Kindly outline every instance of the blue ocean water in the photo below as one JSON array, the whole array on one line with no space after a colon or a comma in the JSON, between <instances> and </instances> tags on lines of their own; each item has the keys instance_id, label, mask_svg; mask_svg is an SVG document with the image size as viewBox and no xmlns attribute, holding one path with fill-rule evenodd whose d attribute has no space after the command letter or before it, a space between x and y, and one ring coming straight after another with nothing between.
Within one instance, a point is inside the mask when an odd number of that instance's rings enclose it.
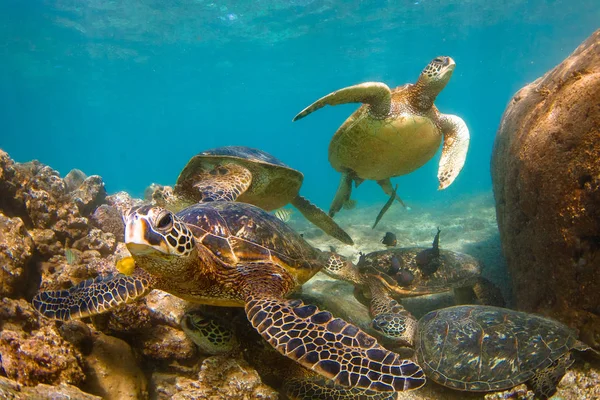
<instances>
[{"instance_id":1,"label":"blue ocean water","mask_svg":"<svg viewBox=\"0 0 600 400\"><path fill-rule=\"evenodd\" d=\"M290 122L294 115L314 100L336 89L365 81L383 81L392 87L416 80L422 68L436 55L449 55L458 62L453 77L435 103L442 112L462 116L471 130L471 146L465 167L453 185L438 193L436 175L439 154L422 169L393 181L400 183L399 193L410 205L490 190L489 162L495 133L504 108L515 91L557 65L600 25L600 3L596 0L512 0L497 2L486 0L423 0L363 1L303 0L205 1L201 0L45 1L2 0L0 10L0 146L19 162L37 159L65 175L72 167L103 176L108 192L125 190L139 197L150 183L172 184L189 158L201 150L226 145L246 145L263 149L306 174L302 194L326 209L336 190L340 175L327 162L327 148L333 133L358 105L327 107L296 123ZM368 182L354 192L361 204L385 201L386 197L374 183Z\"/></svg>"}]
</instances>

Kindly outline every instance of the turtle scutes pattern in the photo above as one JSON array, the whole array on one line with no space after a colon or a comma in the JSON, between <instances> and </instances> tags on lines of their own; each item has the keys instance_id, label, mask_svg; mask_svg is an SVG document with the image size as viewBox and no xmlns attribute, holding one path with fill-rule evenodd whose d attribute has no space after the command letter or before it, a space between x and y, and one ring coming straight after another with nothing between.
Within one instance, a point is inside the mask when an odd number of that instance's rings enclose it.
<instances>
[{"instance_id":1,"label":"turtle scutes pattern","mask_svg":"<svg viewBox=\"0 0 600 400\"><path fill-rule=\"evenodd\" d=\"M199 204L188 208L178 213L178 217L183 221L192 232L196 240L208 248L219 258L230 265L243 262L270 261L281 262L289 267L308 270L311 276L318 270L323 256L315 249L307 245L304 241L296 232L286 225L281 223L275 216L265 213L256 208L243 205L232 207L227 202L214 202L206 204Z\"/></svg>"},{"instance_id":2,"label":"turtle scutes pattern","mask_svg":"<svg viewBox=\"0 0 600 400\"><path fill-rule=\"evenodd\" d=\"M251 298L246 305L246 312L252 324L269 342L277 350L308 368L331 379L340 385L376 391L400 391L418 388L425 383L425 378L421 369L411 361L402 359L397 355L378 345L376 339L343 320L334 317L328 311L320 311L315 305L304 305L300 300L276 301L258 301Z\"/></svg>"},{"instance_id":3,"label":"turtle scutes pattern","mask_svg":"<svg viewBox=\"0 0 600 400\"><path fill-rule=\"evenodd\" d=\"M460 390L473 391L489 391L504 390L534 378L537 372L552 365L569 354L570 350L576 347L577 340L573 334L566 326L542 317L494 307L474 306L458 306L431 312L419 320L417 344L417 359L429 378L443 385Z\"/></svg>"}]
</instances>

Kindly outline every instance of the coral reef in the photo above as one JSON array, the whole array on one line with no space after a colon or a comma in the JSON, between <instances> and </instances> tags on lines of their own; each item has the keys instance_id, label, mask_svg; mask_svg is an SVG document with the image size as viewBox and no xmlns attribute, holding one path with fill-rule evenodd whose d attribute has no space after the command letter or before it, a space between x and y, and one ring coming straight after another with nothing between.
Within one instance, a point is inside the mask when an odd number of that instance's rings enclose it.
<instances>
[{"instance_id":1,"label":"coral reef","mask_svg":"<svg viewBox=\"0 0 600 400\"><path fill-rule=\"evenodd\" d=\"M233 323L242 344L238 353L205 358L178 325L184 313L191 306L186 301L160 291L153 291L143 299L98 316L64 323L47 320L35 312L29 302L38 289L63 289L89 278L116 272L115 262L129 254L124 244L122 215L131 207L143 203L124 192L107 195L101 178L74 169L63 180L56 171L36 161L21 164L13 162L6 153L0 151L0 319L0 397L47 399L64 398L83 399L168 399L228 398L233 399L277 399L291 361L274 351L250 325L241 309L217 309L217 313ZM447 207L440 214L415 206L411 214L397 208L390 209L376 231L372 231L362 212L341 212L339 218L361 242L360 250L367 252L383 248L379 241L386 229L398 233L399 246L430 245L437 225L442 227L442 247L474 254L492 265L484 274L502 274L502 263L496 238L495 217L489 198L465 201L455 208ZM346 312L353 322L368 329L368 311L357 302L347 305L343 300L352 299L352 287L319 274L306 288L304 295L318 302L323 292L338 300L332 311L341 316ZM598 369L578 363L561 384L559 393L567 399L595 394L593 384L598 382ZM353 257L358 256L358 247L343 246L300 218L301 222L291 220L291 224L316 246L326 250L337 245L341 253ZM450 391L434 384L428 384L423 390L400 394L399 398L422 399L444 398L453 399L466 398L481 399L483 395ZM422 303L407 301L407 306L414 310L447 305L448 297ZM468 213L473 207L478 209L477 217ZM375 215L379 206L365 209ZM401 228L406 224L412 225L411 229Z\"/></svg>"},{"instance_id":2,"label":"coral reef","mask_svg":"<svg viewBox=\"0 0 600 400\"><path fill-rule=\"evenodd\" d=\"M523 310L537 312L552 316L580 330L582 338L595 347L600 348L600 210L600 78L600 31L596 31L565 60L542 77L518 91L505 111L496 138L491 166L498 221L504 251L512 280L517 307Z\"/></svg>"}]
</instances>

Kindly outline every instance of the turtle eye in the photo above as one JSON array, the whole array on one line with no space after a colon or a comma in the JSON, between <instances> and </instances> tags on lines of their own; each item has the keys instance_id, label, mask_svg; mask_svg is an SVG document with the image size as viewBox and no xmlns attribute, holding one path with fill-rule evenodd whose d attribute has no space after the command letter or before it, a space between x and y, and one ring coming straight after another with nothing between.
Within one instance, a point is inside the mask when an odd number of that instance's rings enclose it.
<instances>
[{"instance_id":1,"label":"turtle eye","mask_svg":"<svg viewBox=\"0 0 600 400\"><path fill-rule=\"evenodd\" d=\"M172 217L170 213L168 213L159 218L159 219L156 225L157 229L165 230L171 228L173 221Z\"/></svg>"}]
</instances>

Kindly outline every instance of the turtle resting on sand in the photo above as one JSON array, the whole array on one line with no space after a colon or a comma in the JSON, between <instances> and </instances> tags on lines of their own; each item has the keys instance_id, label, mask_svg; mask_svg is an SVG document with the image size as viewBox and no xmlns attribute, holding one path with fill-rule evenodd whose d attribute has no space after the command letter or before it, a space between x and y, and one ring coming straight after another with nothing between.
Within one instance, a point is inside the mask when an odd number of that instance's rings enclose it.
<instances>
[{"instance_id":1,"label":"turtle resting on sand","mask_svg":"<svg viewBox=\"0 0 600 400\"><path fill-rule=\"evenodd\" d=\"M257 207L244 203L216 201L194 205L175 214L161 207L146 205L132 208L125 218L125 242L137 266L132 275L119 274L87 280L67 290L39 292L32 300L34 308L46 317L63 320L79 318L101 313L144 296L154 287L189 301L211 305L244 307L248 319L256 330L279 352L317 373L343 386L382 392L409 390L421 387L426 380L419 366L380 346L375 339L358 328L312 305L304 305L301 300L292 300L285 298L319 271L332 256L310 246L303 238L276 217Z\"/></svg>"},{"instance_id":2,"label":"turtle resting on sand","mask_svg":"<svg viewBox=\"0 0 600 400\"><path fill-rule=\"evenodd\" d=\"M350 103L364 103L339 128L332 139L329 148L329 161L336 170L342 173L341 181L329 212L331 216L338 212L350 197L353 180L357 187L363 180L375 180L389 196L392 192L391 177L407 174L421 167L435 155L443 138L443 148L438 171L439 189L445 189L453 182L463 167L466 158L470 136L465 122L458 116L440 113L433 102L448 82L455 68L454 59L444 56L433 59L422 72L415 84L408 84L392 89L382 82L368 82L340 89L318 100L299 113L293 120L298 120L327 105L336 105Z\"/></svg>"},{"instance_id":3,"label":"turtle resting on sand","mask_svg":"<svg viewBox=\"0 0 600 400\"><path fill-rule=\"evenodd\" d=\"M505 390L527 382L539 398L547 398L554 394L557 384L574 361L571 357L571 350L595 352L578 339L568 327L554 320L536 315L491 306L469 305L456 306L433 311L423 316L417 323L412 316L402 313L394 315L393 304L387 310L398 319L397 326L408 327L404 334L411 336L418 362L423 368L427 377L439 384L456 390L481 392Z\"/></svg>"},{"instance_id":4,"label":"turtle resting on sand","mask_svg":"<svg viewBox=\"0 0 600 400\"><path fill-rule=\"evenodd\" d=\"M381 304L387 304L391 301L400 302L404 298L453 291L458 303L470 303L474 301L486 305L504 306L504 300L499 288L481 276L481 263L470 255L439 249L439 229L431 247L392 248L361 255L356 266L334 254L323 271L332 277L350 282L355 286L355 297L370 309L373 327L386 325L391 331L397 328L385 322L386 314L380 312ZM395 341L397 334L392 332L391 336Z\"/></svg>"},{"instance_id":5,"label":"turtle resting on sand","mask_svg":"<svg viewBox=\"0 0 600 400\"><path fill-rule=\"evenodd\" d=\"M353 245L351 237L327 214L298 193L303 181L303 173L291 168L273 156L261 150L240 146L228 146L204 151L191 158L180 174L173 190L173 198L158 192L153 197L157 204L176 211L199 202L218 201L237 201L252 204L270 212L291 203L295 207L311 222L333 237L347 244Z\"/></svg>"}]
</instances>

